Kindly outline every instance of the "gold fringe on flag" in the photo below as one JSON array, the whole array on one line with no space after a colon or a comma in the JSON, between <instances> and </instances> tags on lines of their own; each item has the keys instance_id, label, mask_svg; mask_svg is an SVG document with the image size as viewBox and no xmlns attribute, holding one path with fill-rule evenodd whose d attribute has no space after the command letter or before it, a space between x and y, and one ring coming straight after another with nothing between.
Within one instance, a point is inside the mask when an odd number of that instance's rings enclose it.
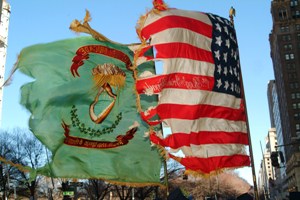
<instances>
[{"instance_id":1,"label":"gold fringe on flag","mask_svg":"<svg viewBox=\"0 0 300 200\"><path fill-rule=\"evenodd\" d=\"M0 161L11 166L15 167L19 170L25 173L31 172L32 171L30 167L26 167L21 165L22 164L16 164L11 161L7 160L4 158L0 156Z\"/></svg>"}]
</instances>

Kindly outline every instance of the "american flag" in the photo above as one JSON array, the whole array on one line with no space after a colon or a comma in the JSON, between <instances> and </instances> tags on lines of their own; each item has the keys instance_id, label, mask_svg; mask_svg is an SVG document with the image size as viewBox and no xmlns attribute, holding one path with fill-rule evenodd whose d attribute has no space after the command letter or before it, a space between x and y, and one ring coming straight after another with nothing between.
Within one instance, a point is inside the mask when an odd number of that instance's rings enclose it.
<instances>
[{"instance_id":1,"label":"american flag","mask_svg":"<svg viewBox=\"0 0 300 200\"><path fill-rule=\"evenodd\" d=\"M153 143L176 150L181 150L185 156L179 157L169 153L170 157L178 161L189 170L203 174L207 174L227 168L236 168L250 165L250 159L246 151L246 146L249 145L248 138L244 100L242 99L241 72L236 34L232 23L226 19L213 14L175 9L169 9L159 12L150 12L144 17L138 30L142 39L150 41L150 45L144 48L144 52L152 46L156 51L156 57L148 60L163 60L163 73L159 75L143 77L136 82L137 93L150 95L159 94L159 101L157 106L141 113L143 119L152 125L162 122L166 123L171 129L171 134L166 137L153 133L150 138ZM159 120L150 121L155 115L159 116Z\"/></svg>"}]
</instances>

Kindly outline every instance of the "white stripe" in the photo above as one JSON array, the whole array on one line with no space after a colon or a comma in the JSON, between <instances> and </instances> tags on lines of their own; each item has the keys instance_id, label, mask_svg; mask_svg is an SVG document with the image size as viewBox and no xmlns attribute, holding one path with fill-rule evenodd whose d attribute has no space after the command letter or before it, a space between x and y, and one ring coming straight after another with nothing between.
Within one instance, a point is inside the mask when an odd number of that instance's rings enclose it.
<instances>
[{"instance_id":1,"label":"white stripe","mask_svg":"<svg viewBox=\"0 0 300 200\"><path fill-rule=\"evenodd\" d=\"M187 147L187 146L181 148L181 149L185 156L192 156L201 158L205 158L219 156L230 156L238 154L239 155L247 155L246 148L246 146L241 144L207 144L205 145L191 145L191 147Z\"/></svg>"},{"instance_id":2,"label":"white stripe","mask_svg":"<svg viewBox=\"0 0 300 200\"><path fill-rule=\"evenodd\" d=\"M168 74L180 72L183 73L198 75L202 75L212 77L214 77L215 66L214 64L202 61L195 60L183 58L170 58L166 59L154 59L157 61L163 61L163 65L162 63L163 69L162 74ZM155 64L159 66L160 62Z\"/></svg>"},{"instance_id":3,"label":"white stripe","mask_svg":"<svg viewBox=\"0 0 300 200\"><path fill-rule=\"evenodd\" d=\"M185 133L190 134L190 132L209 131L216 131L237 132L241 132L246 134L247 133L247 129L246 122L242 121L235 121L222 119L208 118L199 118L201 119L194 120L172 119L168 119L164 120L165 123L169 126L170 126L172 134L173 133Z\"/></svg>"},{"instance_id":4,"label":"white stripe","mask_svg":"<svg viewBox=\"0 0 300 200\"><path fill-rule=\"evenodd\" d=\"M219 106L228 107L236 109L240 108L241 101L242 100L232 95L227 95L227 94L208 91L190 90L167 88L161 92L161 96L159 100L159 104L176 104L193 105L197 105L201 104Z\"/></svg>"},{"instance_id":5,"label":"white stripe","mask_svg":"<svg viewBox=\"0 0 300 200\"><path fill-rule=\"evenodd\" d=\"M168 9L168 10L160 12L159 14L153 12L149 13L147 18L143 27L144 27L154 22L163 17L168 16L179 16L188 17L197 20L201 21L206 24L211 25L211 21L210 20L206 14L200 12L183 10L173 9Z\"/></svg>"},{"instance_id":6,"label":"white stripe","mask_svg":"<svg viewBox=\"0 0 300 200\"><path fill-rule=\"evenodd\" d=\"M209 51L211 51L211 45L212 39L210 38L195 32L191 31L187 29L177 28L169 28L151 36L151 45L159 44L174 43L186 43L196 47L199 48Z\"/></svg>"}]
</instances>

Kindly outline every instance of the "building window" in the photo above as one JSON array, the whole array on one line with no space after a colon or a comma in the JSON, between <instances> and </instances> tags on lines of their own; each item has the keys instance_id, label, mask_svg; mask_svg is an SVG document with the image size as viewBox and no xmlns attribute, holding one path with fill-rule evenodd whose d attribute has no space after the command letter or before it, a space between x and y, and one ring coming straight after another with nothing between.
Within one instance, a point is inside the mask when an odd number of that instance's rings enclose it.
<instances>
[{"instance_id":1,"label":"building window","mask_svg":"<svg viewBox=\"0 0 300 200\"><path fill-rule=\"evenodd\" d=\"M291 80L297 79L297 74L295 73L288 73L288 78Z\"/></svg>"},{"instance_id":2,"label":"building window","mask_svg":"<svg viewBox=\"0 0 300 200\"><path fill-rule=\"evenodd\" d=\"M294 93L291 94L291 99L300 99L300 93L298 92Z\"/></svg>"},{"instance_id":3,"label":"building window","mask_svg":"<svg viewBox=\"0 0 300 200\"><path fill-rule=\"evenodd\" d=\"M279 12L279 19L282 20L287 19L287 13L286 9L280 9Z\"/></svg>"},{"instance_id":4,"label":"building window","mask_svg":"<svg viewBox=\"0 0 300 200\"><path fill-rule=\"evenodd\" d=\"M290 2L290 6L293 7L297 6L298 4L298 0L291 0Z\"/></svg>"},{"instance_id":5,"label":"building window","mask_svg":"<svg viewBox=\"0 0 300 200\"><path fill-rule=\"evenodd\" d=\"M292 44L285 44L284 47L285 50L292 50Z\"/></svg>"},{"instance_id":6,"label":"building window","mask_svg":"<svg viewBox=\"0 0 300 200\"><path fill-rule=\"evenodd\" d=\"M299 84L296 82L292 83L290 83L290 89L295 89L299 88Z\"/></svg>"},{"instance_id":7,"label":"building window","mask_svg":"<svg viewBox=\"0 0 300 200\"><path fill-rule=\"evenodd\" d=\"M296 31L300 31L300 24L296 24L295 27Z\"/></svg>"},{"instance_id":8,"label":"building window","mask_svg":"<svg viewBox=\"0 0 300 200\"><path fill-rule=\"evenodd\" d=\"M289 32L289 26L281 26L280 29L281 32ZM300 30L300 27L299 28Z\"/></svg>"},{"instance_id":9,"label":"building window","mask_svg":"<svg viewBox=\"0 0 300 200\"><path fill-rule=\"evenodd\" d=\"M285 54L285 60L293 60L294 58L294 54L292 53L288 54Z\"/></svg>"},{"instance_id":10,"label":"building window","mask_svg":"<svg viewBox=\"0 0 300 200\"><path fill-rule=\"evenodd\" d=\"M290 70L295 70L295 64L293 63L288 63L287 65L287 69Z\"/></svg>"},{"instance_id":11,"label":"building window","mask_svg":"<svg viewBox=\"0 0 300 200\"><path fill-rule=\"evenodd\" d=\"M300 130L300 124L296 124L296 129L297 131Z\"/></svg>"},{"instance_id":12,"label":"building window","mask_svg":"<svg viewBox=\"0 0 300 200\"><path fill-rule=\"evenodd\" d=\"M283 41L290 41L291 40L291 36L289 35L283 35L282 38ZM300 34L299 33L299 35L300 35Z\"/></svg>"},{"instance_id":13,"label":"building window","mask_svg":"<svg viewBox=\"0 0 300 200\"><path fill-rule=\"evenodd\" d=\"M294 58L294 54L292 52L290 55L290 59L293 60Z\"/></svg>"},{"instance_id":14,"label":"building window","mask_svg":"<svg viewBox=\"0 0 300 200\"><path fill-rule=\"evenodd\" d=\"M295 18L300 18L300 11L298 10L292 12L292 16L295 20Z\"/></svg>"},{"instance_id":15,"label":"building window","mask_svg":"<svg viewBox=\"0 0 300 200\"><path fill-rule=\"evenodd\" d=\"M297 108L297 104L295 103L292 104L294 110L298 109Z\"/></svg>"}]
</instances>

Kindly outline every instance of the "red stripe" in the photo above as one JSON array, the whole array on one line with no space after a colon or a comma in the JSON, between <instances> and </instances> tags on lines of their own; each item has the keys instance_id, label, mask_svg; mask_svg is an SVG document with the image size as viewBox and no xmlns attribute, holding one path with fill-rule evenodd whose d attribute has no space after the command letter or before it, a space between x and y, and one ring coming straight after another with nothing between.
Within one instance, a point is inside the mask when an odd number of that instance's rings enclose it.
<instances>
[{"instance_id":1,"label":"red stripe","mask_svg":"<svg viewBox=\"0 0 300 200\"><path fill-rule=\"evenodd\" d=\"M189 59L202 61L212 63L214 64L214 60L213 56L211 52L185 43L174 43L176 42L172 43L158 44L154 45L157 51L156 58L187 58Z\"/></svg>"},{"instance_id":2,"label":"red stripe","mask_svg":"<svg viewBox=\"0 0 300 200\"><path fill-rule=\"evenodd\" d=\"M153 35L164 30L171 28L183 28L203 35L210 38L212 37L212 26L198 20L186 17L172 15L174 16L169 16L163 17L156 21L146 26L141 30L141 36L147 40Z\"/></svg>"},{"instance_id":3,"label":"red stripe","mask_svg":"<svg viewBox=\"0 0 300 200\"><path fill-rule=\"evenodd\" d=\"M160 92L165 88L175 88L191 90L212 90L214 86L214 79L215 78L206 76L192 74L176 73L172 73L174 74L169 74L156 76L154 77L137 80L136 85L136 89L139 94L144 93L146 89L151 88L152 88L154 93L158 93Z\"/></svg>"},{"instance_id":4,"label":"red stripe","mask_svg":"<svg viewBox=\"0 0 300 200\"><path fill-rule=\"evenodd\" d=\"M163 139L157 138L155 137L158 137L154 134L153 133L150 137L151 141L157 144L174 149L176 149L180 148L184 146L190 146L191 144L195 145L212 144L240 144L249 145L248 141L248 137L247 134L239 132L227 132L221 131L219 132L201 131L197 133L193 132L189 134L181 133L174 133Z\"/></svg>"},{"instance_id":5,"label":"red stripe","mask_svg":"<svg viewBox=\"0 0 300 200\"><path fill-rule=\"evenodd\" d=\"M234 155L230 156L226 156L210 157L206 158L190 157L186 157L179 160L181 164L185 166L187 170L191 170L196 171L202 173L208 174L211 172L224 168L236 168L244 166L250 166L250 160L249 156L245 155ZM174 159L177 160L175 156L171 155L169 156Z\"/></svg>"},{"instance_id":6,"label":"red stripe","mask_svg":"<svg viewBox=\"0 0 300 200\"><path fill-rule=\"evenodd\" d=\"M227 107L208 105L193 105L171 104L160 104L157 108L157 112L161 120L173 118L178 119L183 119L192 120L202 118L219 118L229 120L240 121L244 121L246 120L245 116L245 112L244 109L235 109Z\"/></svg>"}]
</instances>

